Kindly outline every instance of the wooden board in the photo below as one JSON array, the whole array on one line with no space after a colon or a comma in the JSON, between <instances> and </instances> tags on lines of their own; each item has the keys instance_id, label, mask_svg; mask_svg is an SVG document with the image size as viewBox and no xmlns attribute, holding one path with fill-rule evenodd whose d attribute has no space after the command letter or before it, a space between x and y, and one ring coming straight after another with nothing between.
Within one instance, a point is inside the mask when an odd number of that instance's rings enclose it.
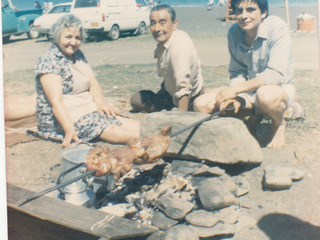
<instances>
[{"instance_id":1,"label":"wooden board","mask_svg":"<svg viewBox=\"0 0 320 240\"><path fill-rule=\"evenodd\" d=\"M99 211L95 209L90 209L80 206L76 206L60 200L45 196L36 199L20 207L18 205L18 201L33 193L25 189L18 188L12 185L8 185L7 195L8 197L8 234L10 240L52 240L74 240L84 239L88 240L99 239L136 239L150 234L158 230L156 227L136 223L136 222Z\"/></svg>"}]
</instances>

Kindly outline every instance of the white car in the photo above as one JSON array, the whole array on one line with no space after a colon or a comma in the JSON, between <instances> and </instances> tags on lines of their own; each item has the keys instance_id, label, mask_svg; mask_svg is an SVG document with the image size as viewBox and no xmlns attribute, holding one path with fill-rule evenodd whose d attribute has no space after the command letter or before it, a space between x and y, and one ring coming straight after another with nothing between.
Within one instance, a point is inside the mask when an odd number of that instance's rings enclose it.
<instances>
[{"instance_id":1,"label":"white car","mask_svg":"<svg viewBox=\"0 0 320 240\"><path fill-rule=\"evenodd\" d=\"M140 35L146 32L147 28L150 24L149 16L150 12L150 7L145 0L73 0L71 9L71 13L77 15L82 21L84 29L88 36L106 36L111 40L117 40L121 33L129 33L137 35Z\"/></svg>"},{"instance_id":2,"label":"white car","mask_svg":"<svg viewBox=\"0 0 320 240\"><path fill-rule=\"evenodd\" d=\"M63 4L59 4L55 5L49 10L41 16L34 20L34 30L38 32L42 35L45 35L49 40L49 32L54 23L61 17L64 15L69 14L71 9L71 3L61 3Z\"/></svg>"},{"instance_id":3,"label":"white car","mask_svg":"<svg viewBox=\"0 0 320 240\"><path fill-rule=\"evenodd\" d=\"M73 14L79 17L82 22L84 30L86 33L88 38L92 37L99 38L107 36L111 40L117 40L121 33L130 33L136 35L140 35L146 32L147 28L150 24L149 16L150 12L150 8L145 0L73 0L72 3L68 3L58 4L54 6L47 12L34 21L34 30L38 32L42 35L46 35L49 40L50 38L49 33L50 29L57 19L66 14Z\"/></svg>"}]
</instances>

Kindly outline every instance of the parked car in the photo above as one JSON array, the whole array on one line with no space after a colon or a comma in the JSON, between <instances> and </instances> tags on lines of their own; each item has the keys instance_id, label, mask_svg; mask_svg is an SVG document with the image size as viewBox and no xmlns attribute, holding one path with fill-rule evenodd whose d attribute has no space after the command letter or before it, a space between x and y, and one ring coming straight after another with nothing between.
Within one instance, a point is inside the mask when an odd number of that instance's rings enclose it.
<instances>
[{"instance_id":1,"label":"parked car","mask_svg":"<svg viewBox=\"0 0 320 240\"><path fill-rule=\"evenodd\" d=\"M71 9L71 13L77 15L83 22L85 32L89 35L105 35L111 40L115 40L119 38L121 32L126 32L139 35L145 32L150 24L149 18L150 8L145 0L77 0L73 0Z\"/></svg>"},{"instance_id":2,"label":"parked car","mask_svg":"<svg viewBox=\"0 0 320 240\"><path fill-rule=\"evenodd\" d=\"M42 15L42 9L38 9L24 10L19 11L13 4L10 0L4 0L0 3L2 3L2 37L4 42L7 42L10 38L11 35L20 35L26 32L30 39L34 39L39 37L38 32L34 31L34 26L33 24L35 19Z\"/></svg>"},{"instance_id":3,"label":"parked car","mask_svg":"<svg viewBox=\"0 0 320 240\"><path fill-rule=\"evenodd\" d=\"M41 16L37 18L34 22L34 30L38 32L40 35L45 36L49 39L49 33L50 29L57 20L61 17L66 14L69 14L71 9L71 3L61 3L63 4L59 4L55 5L49 10Z\"/></svg>"}]
</instances>

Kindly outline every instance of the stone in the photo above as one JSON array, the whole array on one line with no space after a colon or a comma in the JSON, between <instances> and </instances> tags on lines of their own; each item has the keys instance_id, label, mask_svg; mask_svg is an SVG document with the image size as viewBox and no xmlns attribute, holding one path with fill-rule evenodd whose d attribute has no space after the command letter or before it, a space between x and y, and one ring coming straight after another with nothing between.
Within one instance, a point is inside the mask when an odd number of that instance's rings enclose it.
<instances>
[{"instance_id":1,"label":"stone","mask_svg":"<svg viewBox=\"0 0 320 240\"><path fill-rule=\"evenodd\" d=\"M241 176L238 176L234 178L235 184L237 185L237 189L236 196L238 197L242 196L246 194L250 191L250 185L248 181L247 181L245 177Z\"/></svg>"},{"instance_id":2,"label":"stone","mask_svg":"<svg viewBox=\"0 0 320 240\"><path fill-rule=\"evenodd\" d=\"M196 171L193 175L196 176L220 176L224 174L225 172L225 170L218 167L210 167L206 165L203 166Z\"/></svg>"},{"instance_id":3,"label":"stone","mask_svg":"<svg viewBox=\"0 0 320 240\"><path fill-rule=\"evenodd\" d=\"M170 228L180 222L178 221L168 217L163 213L159 211L154 211L153 214L153 216L151 220L152 225L160 229L161 230L166 230Z\"/></svg>"},{"instance_id":4,"label":"stone","mask_svg":"<svg viewBox=\"0 0 320 240\"><path fill-rule=\"evenodd\" d=\"M211 227L218 223L219 219L215 217L215 216L213 212L209 212L201 209L199 210L195 210L188 214L185 218L186 221L191 224L195 226L207 227Z\"/></svg>"},{"instance_id":5,"label":"stone","mask_svg":"<svg viewBox=\"0 0 320 240\"><path fill-rule=\"evenodd\" d=\"M190 176L194 174L200 169L206 166L205 164L195 162L179 160L173 160L170 167L170 171L171 175L185 177Z\"/></svg>"},{"instance_id":6,"label":"stone","mask_svg":"<svg viewBox=\"0 0 320 240\"><path fill-rule=\"evenodd\" d=\"M254 164L261 163L263 159L262 151L257 141L249 132L246 126L241 120L234 118L222 118L220 117L209 121L203 122L199 127L187 130L182 133L171 138L169 147L166 155L169 156L189 160L194 159L199 160L203 159L218 163L229 164L243 163L248 164ZM185 127L209 116L210 115L194 112L166 111L147 114L141 121L141 135L142 137L158 131L169 123L172 125L172 130L173 134Z\"/></svg>"},{"instance_id":7,"label":"stone","mask_svg":"<svg viewBox=\"0 0 320 240\"><path fill-rule=\"evenodd\" d=\"M233 205L234 206L232 206L215 211L214 210L215 216L215 217L219 219L220 222L224 223L233 224L237 222L240 217L240 213L241 214L238 207Z\"/></svg>"},{"instance_id":8,"label":"stone","mask_svg":"<svg viewBox=\"0 0 320 240\"><path fill-rule=\"evenodd\" d=\"M147 202L152 204L159 196L165 194L168 190L172 190L174 192L180 190L188 184L188 181L185 179L184 178L172 175L171 175L164 179L163 179L157 187L153 188L144 194L144 196L143 196Z\"/></svg>"},{"instance_id":9,"label":"stone","mask_svg":"<svg viewBox=\"0 0 320 240\"><path fill-rule=\"evenodd\" d=\"M201 182L200 183L198 187L198 194L202 205L204 209L210 211L227 207L235 204L236 203L236 199L234 195L227 189L222 181L218 179L214 178L210 178Z\"/></svg>"},{"instance_id":10,"label":"stone","mask_svg":"<svg viewBox=\"0 0 320 240\"><path fill-rule=\"evenodd\" d=\"M236 226L236 232L238 232L242 231L242 230L247 228L251 228L255 226L256 226L257 222L257 221L249 216L245 215L241 215L238 220L239 221L235 224Z\"/></svg>"},{"instance_id":11,"label":"stone","mask_svg":"<svg viewBox=\"0 0 320 240\"><path fill-rule=\"evenodd\" d=\"M171 193L166 193L168 194L162 195L157 201L156 199L155 206L157 207L169 217L178 220L183 220L187 213L191 211L193 207L193 204L180 198L175 195Z\"/></svg>"},{"instance_id":12,"label":"stone","mask_svg":"<svg viewBox=\"0 0 320 240\"><path fill-rule=\"evenodd\" d=\"M236 195L238 190L238 187L235 182L234 179L227 174L225 174L217 178L217 180L220 180L225 187L233 194Z\"/></svg>"},{"instance_id":13,"label":"stone","mask_svg":"<svg viewBox=\"0 0 320 240\"><path fill-rule=\"evenodd\" d=\"M153 233L149 236L148 236L146 240L162 240L165 233L162 231L158 231Z\"/></svg>"},{"instance_id":14,"label":"stone","mask_svg":"<svg viewBox=\"0 0 320 240\"><path fill-rule=\"evenodd\" d=\"M198 233L190 226L179 224L166 231L163 237L161 238L164 240L176 240L180 239L187 240L198 240L199 238Z\"/></svg>"},{"instance_id":15,"label":"stone","mask_svg":"<svg viewBox=\"0 0 320 240\"><path fill-rule=\"evenodd\" d=\"M292 186L293 182L294 181L292 180L297 181L302 179L305 173L303 170L285 167L275 166L270 165L266 167L265 167L264 171L265 171L263 182L264 187L277 190L288 189Z\"/></svg>"},{"instance_id":16,"label":"stone","mask_svg":"<svg viewBox=\"0 0 320 240\"><path fill-rule=\"evenodd\" d=\"M196 226L190 226L198 233L199 237L203 238L207 238L220 235L234 235L236 232L236 228L234 224L217 223L217 224L212 227L209 228Z\"/></svg>"}]
</instances>

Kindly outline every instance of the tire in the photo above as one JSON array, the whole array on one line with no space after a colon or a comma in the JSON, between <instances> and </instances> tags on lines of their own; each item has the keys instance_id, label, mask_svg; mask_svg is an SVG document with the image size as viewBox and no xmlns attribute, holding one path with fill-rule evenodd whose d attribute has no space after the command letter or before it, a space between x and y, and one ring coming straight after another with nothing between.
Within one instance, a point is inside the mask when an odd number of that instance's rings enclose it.
<instances>
[{"instance_id":1,"label":"tire","mask_svg":"<svg viewBox=\"0 0 320 240\"><path fill-rule=\"evenodd\" d=\"M40 36L39 32L38 32L34 30L34 26L32 23L29 27L29 32L27 34L29 39L36 39L40 37Z\"/></svg>"},{"instance_id":2,"label":"tire","mask_svg":"<svg viewBox=\"0 0 320 240\"><path fill-rule=\"evenodd\" d=\"M147 30L146 24L144 22L140 22L140 23L137 29L136 35L140 35L144 34Z\"/></svg>"},{"instance_id":3,"label":"tire","mask_svg":"<svg viewBox=\"0 0 320 240\"><path fill-rule=\"evenodd\" d=\"M46 39L50 42L52 41L52 36L51 38L50 34L45 34Z\"/></svg>"},{"instance_id":4,"label":"tire","mask_svg":"<svg viewBox=\"0 0 320 240\"><path fill-rule=\"evenodd\" d=\"M113 41L116 40L120 37L120 30L118 26L117 25L113 25L111 29L108 34L108 38Z\"/></svg>"},{"instance_id":5,"label":"tire","mask_svg":"<svg viewBox=\"0 0 320 240\"><path fill-rule=\"evenodd\" d=\"M2 39L3 43L8 43L10 38L10 35L6 36L3 36Z\"/></svg>"}]
</instances>

